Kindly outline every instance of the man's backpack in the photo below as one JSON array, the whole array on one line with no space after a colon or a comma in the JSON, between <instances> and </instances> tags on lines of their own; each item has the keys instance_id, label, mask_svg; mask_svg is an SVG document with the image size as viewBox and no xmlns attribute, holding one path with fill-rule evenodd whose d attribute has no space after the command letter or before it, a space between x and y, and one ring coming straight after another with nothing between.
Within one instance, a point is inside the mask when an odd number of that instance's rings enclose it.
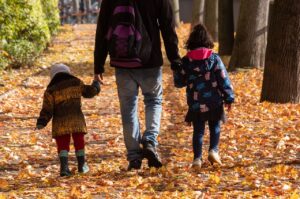
<instances>
[{"instance_id":1,"label":"man's backpack","mask_svg":"<svg viewBox=\"0 0 300 199\"><path fill-rule=\"evenodd\" d=\"M110 24L106 38L108 42L108 48L110 56L112 66L127 68L136 68L141 67L148 62L151 54L152 44L151 40L147 31L143 23L140 12L137 6L136 0L117 0L115 4L111 19L110 20Z\"/></svg>"}]
</instances>

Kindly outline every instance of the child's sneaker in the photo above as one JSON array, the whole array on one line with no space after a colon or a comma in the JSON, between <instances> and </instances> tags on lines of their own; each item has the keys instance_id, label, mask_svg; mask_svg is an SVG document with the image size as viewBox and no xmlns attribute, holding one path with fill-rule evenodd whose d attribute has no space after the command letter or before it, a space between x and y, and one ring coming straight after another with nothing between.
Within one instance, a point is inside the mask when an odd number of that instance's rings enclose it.
<instances>
[{"instance_id":1,"label":"child's sneaker","mask_svg":"<svg viewBox=\"0 0 300 199\"><path fill-rule=\"evenodd\" d=\"M201 158L197 158L193 161L192 166L192 167L196 169L200 169L202 166L202 162Z\"/></svg>"},{"instance_id":2,"label":"child's sneaker","mask_svg":"<svg viewBox=\"0 0 300 199\"><path fill-rule=\"evenodd\" d=\"M215 150L210 150L209 153L208 157L208 161L213 165L215 163L220 164L218 165L222 165L222 163L219 155L218 152L213 151Z\"/></svg>"}]
</instances>

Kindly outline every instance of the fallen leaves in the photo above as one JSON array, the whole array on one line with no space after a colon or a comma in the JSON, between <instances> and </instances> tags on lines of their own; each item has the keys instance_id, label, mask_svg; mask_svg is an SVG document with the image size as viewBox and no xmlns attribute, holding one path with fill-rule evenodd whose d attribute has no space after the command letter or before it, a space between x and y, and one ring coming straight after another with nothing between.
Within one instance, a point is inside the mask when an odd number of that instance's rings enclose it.
<instances>
[{"instance_id":1,"label":"fallen leaves","mask_svg":"<svg viewBox=\"0 0 300 199\"><path fill-rule=\"evenodd\" d=\"M7 190L9 187L9 183L4 179L0 179L0 190Z\"/></svg>"},{"instance_id":2,"label":"fallen leaves","mask_svg":"<svg viewBox=\"0 0 300 199\"><path fill-rule=\"evenodd\" d=\"M290 197L290 199L299 199L300 197L300 191L299 190L295 190Z\"/></svg>"},{"instance_id":3,"label":"fallen leaves","mask_svg":"<svg viewBox=\"0 0 300 199\"><path fill-rule=\"evenodd\" d=\"M48 66L55 62L63 62L69 65L74 74L79 76L85 83L90 83L93 75L93 45L95 26L91 25L82 26L65 26L44 55L40 57L34 68L22 69L14 71L1 71L0 80L5 86L0 88L0 95L10 89L15 89L13 93L0 100L0 191L6 191L0 194L0 198L128 198L281 198L298 199L300 186L299 178L300 124L300 105L288 104L272 104L267 102L259 103L262 78L262 71L257 69L232 73L230 75L234 85L236 94L236 101L231 112L227 114L228 122L222 126L220 146L220 153L224 167L214 167L208 164L207 159L209 144L209 136L207 130L204 138L203 157L203 166L199 171L195 171L190 167L193 159L192 146L192 128L184 125L184 116L187 109L184 89L175 89L173 85L172 74L168 66L164 67L164 95L161 133L159 137L159 149L164 165L161 169L149 168L145 159L141 171L126 172L127 164L125 146L123 138L118 100L113 69L106 66L105 84L100 95L93 99L83 100L83 107L89 132L85 138L87 158L91 171L86 175L78 175L73 145L70 154L70 169L76 174L69 178L62 178L58 176L59 168L55 141L51 140L51 122L43 131L34 131L35 121L41 107L43 91L48 83ZM189 31L189 25L184 25L178 30L180 39L181 55L185 54L183 47ZM145 128L143 104L141 99L139 110L141 130Z\"/></svg>"},{"instance_id":4,"label":"fallen leaves","mask_svg":"<svg viewBox=\"0 0 300 199\"><path fill-rule=\"evenodd\" d=\"M214 174L212 174L212 176L211 174L209 178L211 182L215 184L219 184L221 180L220 177Z\"/></svg>"}]
</instances>

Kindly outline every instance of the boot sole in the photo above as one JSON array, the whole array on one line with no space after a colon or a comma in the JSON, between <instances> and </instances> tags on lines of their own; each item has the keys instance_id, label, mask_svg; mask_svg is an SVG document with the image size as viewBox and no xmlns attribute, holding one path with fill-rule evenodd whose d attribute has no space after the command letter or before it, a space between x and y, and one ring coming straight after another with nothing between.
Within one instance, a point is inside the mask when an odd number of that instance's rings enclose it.
<instances>
[{"instance_id":1,"label":"boot sole","mask_svg":"<svg viewBox=\"0 0 300 199\"><path fill-rule=\"evenodd\" d=\"M129 167L128 166L127 171L137 170L140 170L142 168L140 167Z\"/></svg>"},{"instance_id":2,"label":"boot sole","mask_svg":"<svg viewBox=\"0 0 300 199\"><path fill-rule=\"evenodd\" d=\"M69 173L60 173L60 176L63 177L69 177L73 174Z\"/></svg>"},{"instance_id":3,"label":"boot sole","mask_svg":"<svg viewBox=\"0 0 300 199\"><path fill-rule=\"evenodd\" d=\"M78 170L78 173L83 174L85 174L89 172L91 170L88 169L84 171Z\"/></svg>"},{"instance_id":4,"label":"boot sole","mask_svg":"<svg viewBox=\"0 0 300 199\"><path fill-rule=\"evenodd\" d=\"M82 166L78 167L78 173L85 174L89 172L90 170L90 169L86 163Z\"/></svg>"},{"instance_id":5,"label":"boot sole","mask_svg":"<svg viewBox=\"0 0 300 199\"><path fill-rule=\"evenodd\" d=\"M145 149L144 148L143 153L144 156L147 160L148 158L148 166L151 167L159 168L162 167L162 164L158 159L155 154L152 151Z\"/></svg>"},{"instance_id":6,"label":"boot sole","mask_svg":"<svg viewBox=\"0 0 300 199\"><path fill-rule=\"evenodd\" d=\"M136 170L140 170L142 166L142 162L139 162L141 163L133 166L131 166L129 165L127 169L127 171Z\"/></svg>"}]
</instances>

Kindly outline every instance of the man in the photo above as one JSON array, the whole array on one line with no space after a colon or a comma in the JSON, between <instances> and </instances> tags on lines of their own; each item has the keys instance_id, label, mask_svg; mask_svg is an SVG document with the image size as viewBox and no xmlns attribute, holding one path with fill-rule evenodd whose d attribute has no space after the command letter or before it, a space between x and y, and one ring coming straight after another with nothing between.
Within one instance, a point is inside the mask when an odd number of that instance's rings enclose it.
<instances>
[{"instance_id":1,"label":"man","mask_svg":"<svg viewBox=\"0 0 300 199\"><path fill-rule=\"evenodd\" d=\"M180 57L178 51L178 39L176 35L172 9L169 0L135 0L144 25L151 39L152 45L149 62L143 64L141 68L137 69L132 66L127 68L116 67L115 73L120 104L124 138L127 151L127 159L129 162L128 170L141 168L142 160L144 157L148 159L148 166L158 168L162 166L161 162L156 151L157 141L157 137L159 133L162 107L162 69L163 61L161 49L160 35L160 31L165 45L167 56L170 62L173 70L178 69L180 64ZM97 26L95 50L94 53L94 64L95 80L103 83L104 64L108 53L108 48L107 33L110 25L109 22L114 10L114 6L117 0L103 0ZM144 96L146 128L143 136L140 131L137 107L139 87ZM143 148L139 147L142 143Z\"/></svg>"}]
</instances>

